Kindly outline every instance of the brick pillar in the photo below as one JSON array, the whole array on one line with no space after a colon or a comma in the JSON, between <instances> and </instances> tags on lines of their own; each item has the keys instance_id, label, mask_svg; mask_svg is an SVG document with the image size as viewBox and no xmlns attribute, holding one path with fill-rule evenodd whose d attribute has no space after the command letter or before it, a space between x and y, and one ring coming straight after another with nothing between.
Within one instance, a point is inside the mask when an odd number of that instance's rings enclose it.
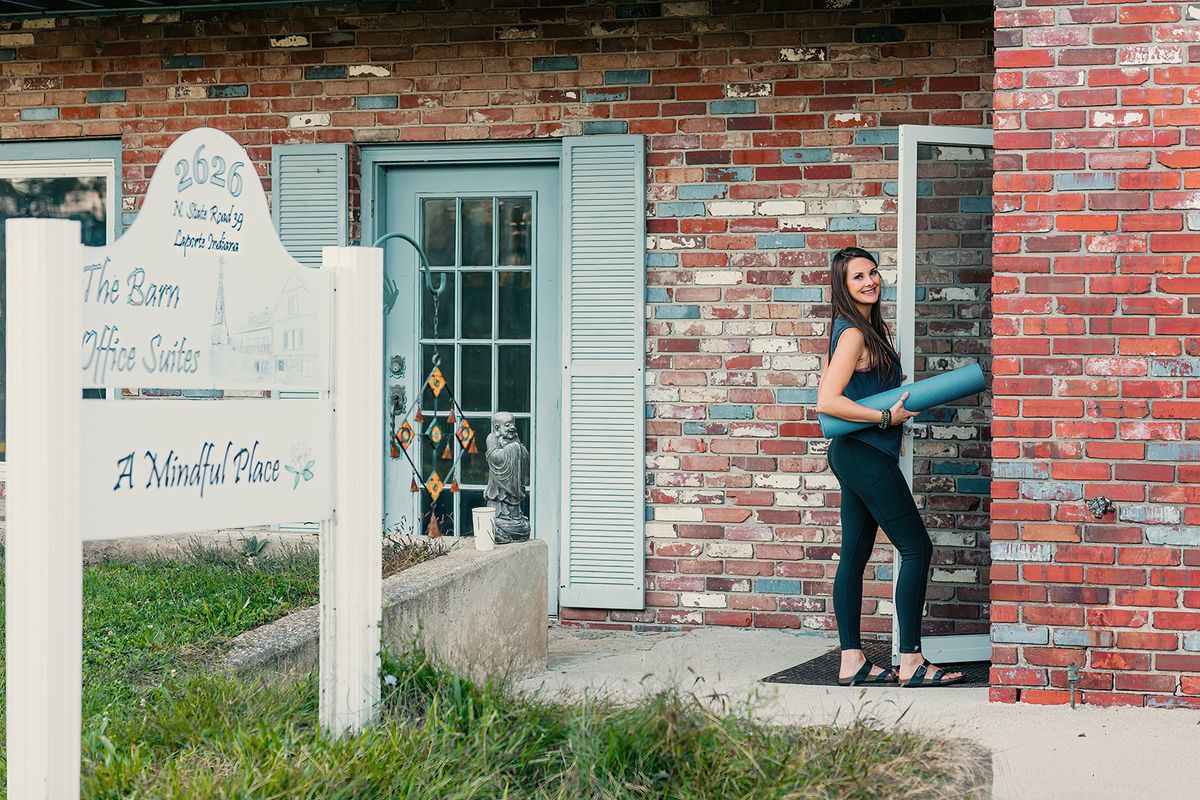
<instances>
[{"instance_id":1,"label":"brick pillar","mask_svg":"<svg viewBox=\"0 0 1200 800\"><path fill-rule=\"evenodd\" d=\"M995 448L992 519L993 700L1067 703L1067 666L1080 666L1083 702L1097 705L1200 705L1200 444L1200 323L1200 170L1200 27L1196 5L1145 2L1067 7L1001 2L997 15L994 338ZM1116 508L1094 517L1084 500L1108 497Z\"/></svg>"}]
</instances>

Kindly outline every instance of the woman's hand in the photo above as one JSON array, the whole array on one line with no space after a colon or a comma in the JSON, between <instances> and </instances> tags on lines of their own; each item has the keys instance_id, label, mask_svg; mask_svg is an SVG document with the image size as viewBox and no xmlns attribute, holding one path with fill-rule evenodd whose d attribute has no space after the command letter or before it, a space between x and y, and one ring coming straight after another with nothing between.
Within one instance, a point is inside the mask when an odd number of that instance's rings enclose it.
<instances>
[{"instance_id":1,"label":"woman's hand","mask_svg":"<svg viewBox=\"0 0 1200 800\"><path fill-rule=\"evenodd\" d=\"M900 425L907 421L916 417L918 413L911 412L904 407L904 402L909 396L910 392L904 392L896 403L890 408L890 419L893 426Z\"/></svg>"}]
</instances>

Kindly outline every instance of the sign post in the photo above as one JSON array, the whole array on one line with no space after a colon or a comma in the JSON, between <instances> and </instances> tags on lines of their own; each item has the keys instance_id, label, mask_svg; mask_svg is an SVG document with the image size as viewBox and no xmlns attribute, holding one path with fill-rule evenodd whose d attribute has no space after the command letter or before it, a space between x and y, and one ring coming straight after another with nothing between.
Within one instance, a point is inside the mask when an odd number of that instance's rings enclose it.
<instances>
[{"instance_id":1,"label":"sign post","mask_svg":"<svg viewBox=\"0 0 1200 800\"><path fill-rule=\"evenodd\" d=\"M163 156L136 222L120 240L101 248L82 247L78 223L58 220L10 220L7 224L9 439L8 541L6 559L8 796L36 800L78 797L81 748L82 541L307 520L320 521L320 723L333 736L359 730L375 717L379 696L383 410L382 251L375 248L325 248L323 270L308 269L290 257L274 232L264 192L245 151L225 133L201 128L181 135ZM170 398L116 402L81 401L82 388L232 390L263 394L283 389L315 391L316 397L280 403L266 397L195 401Z\"/></svg>"},{"instance_id":2,"label":"sign post","mask_svg":"<svg viewBox=\"0 0 1200 800\"><path fill-rule=\"evenodd\" d=\"M82 250L79 222L60 220L7 220L7 407L10 420L7 455L9 465L6 538L6 740L8 798L70 798L78 796L81 749L82 641L82 567L80 483L81 479L80 427L81 377L78 367L80 316L77 287Z\"/></svg>"},{"instance_id":3,"label":"sign post","mask_svg":"<svg viewBox=\"0 0 1200 800\"><path fill-rule=\"evenodd\" d=\"M364 309L382 309L383 251L378 248L324 248L323 266L331 271L335 282L333 375L334 417L334 462L340 466L335 478L334 513L320 528L320 603L319 712L322 729L334 736L359 730L373 719L379 699L379 650L382 597L381 537L383 500L382 426L384 417L384 392L382 363L383 313L364 313Z\"/></svg>"}]
</instances>

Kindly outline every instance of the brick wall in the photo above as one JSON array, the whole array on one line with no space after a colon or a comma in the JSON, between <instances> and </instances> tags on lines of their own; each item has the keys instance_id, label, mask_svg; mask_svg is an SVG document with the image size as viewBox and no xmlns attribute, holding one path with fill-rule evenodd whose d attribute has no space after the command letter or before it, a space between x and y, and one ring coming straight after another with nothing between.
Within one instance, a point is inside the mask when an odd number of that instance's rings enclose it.
<instances>
[{"instance_id":1,"label":"brick wall","mask_svg":"<svg viewBox=\"0 0 1200 800\"><path fill-rule=\"evenodd\" d=\"M1001 0L997 14L994 336L995 445L992 518L993 700L1067 703L1067 667L1079 666L1084 702L1101 705L1200 705L1200 413L1200 194L1200 5L1139 2L1054 7ZM1095 518L1082 501L1104 495L1116 508Z\"/></svg>"},{"instance_id":2,"label":"brick wall","mask_svg":"<svg viewBox=\"0 0 1200 800\"><path fill-rule=\"evenodd\" d=\"M0 139L122 137L124 211L135 213L161 151L182 131L201 124L221 128L245 145L266 179L273 144L530 138L613 132L644 133L649 146L648 362L653 383L648 389L648 609L644 612L563 611L568 621L639 628L705 624L833 630L829 597L838 544L837 485L827 468L811 405L827 342L829 252L853 243L879 252L886 266L894 263L897 124L987 125L991 120L992 5L979 3L901 2L734 0L514 8L512 3L459 0L452 11L381 13L350 5L269 9L227 15L182 13L4 23L0 35ZM866 632L888 633L888 552L882 540L868 585Z\"/></svg>"}]
</instances>

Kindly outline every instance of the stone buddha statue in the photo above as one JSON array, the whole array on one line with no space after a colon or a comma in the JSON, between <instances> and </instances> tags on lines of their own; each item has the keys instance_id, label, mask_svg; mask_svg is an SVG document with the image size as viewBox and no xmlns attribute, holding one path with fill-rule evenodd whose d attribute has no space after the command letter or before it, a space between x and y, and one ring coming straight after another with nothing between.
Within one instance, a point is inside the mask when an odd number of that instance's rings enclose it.
<instances>
[{"instance_id":1,"label":"stone buddha statue","mask_svg":"<svg viewBox=\"0 0 1200 800\"><path fill-rule=\"evenodd\" d=\"M508 412L497 412L492 419L492 429L486 440L486 456L489 467L489 474L485 494L487 505L495 509L494 537L497 544L529 540L531 528L529 520L522 511L522 504L526 497L525 487L529 472L530 451L519 440L514 417Z\"/></svg>"}]
</instances>

